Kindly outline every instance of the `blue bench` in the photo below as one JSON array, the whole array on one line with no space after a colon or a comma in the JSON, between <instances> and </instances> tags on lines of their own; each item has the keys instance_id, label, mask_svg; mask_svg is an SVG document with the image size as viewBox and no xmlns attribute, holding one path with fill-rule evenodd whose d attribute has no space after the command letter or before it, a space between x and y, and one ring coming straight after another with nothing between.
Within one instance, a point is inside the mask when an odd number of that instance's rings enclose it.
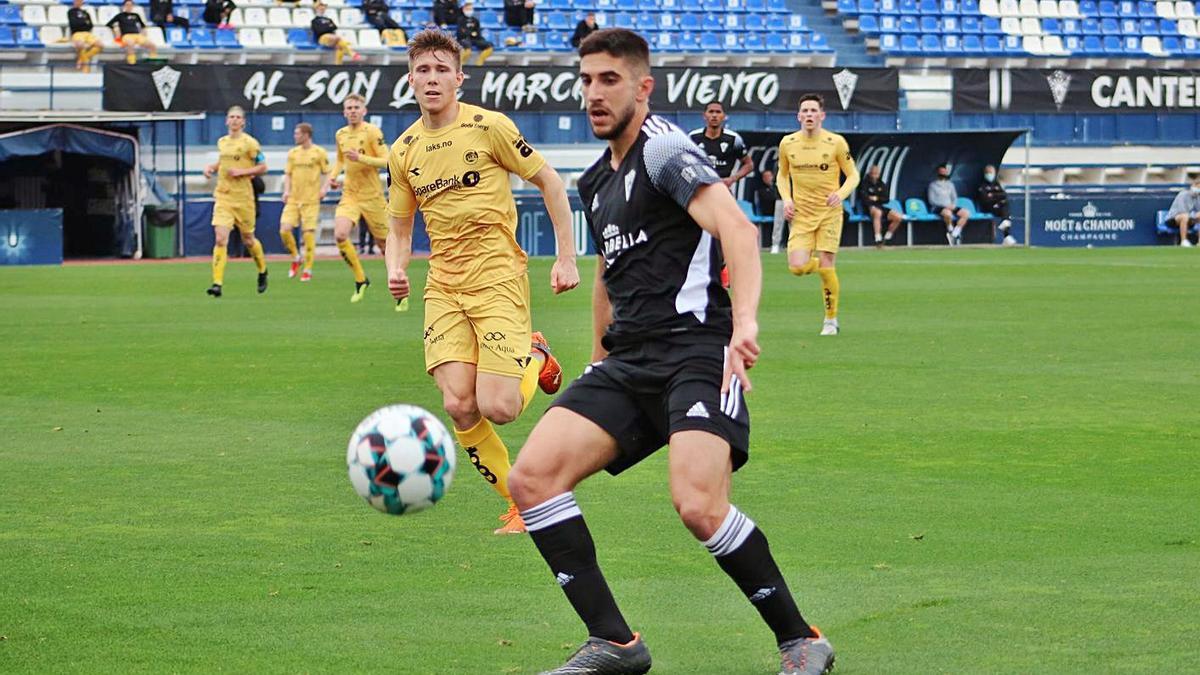
<instances>
[{"instance_id":1,"label":"blue bench","mask_svg":"<svg viewBox=\"0 0 1200 675\"><path fill-rule=\"evenodd\" d=\"M1179 228L1175 223L1168 220L1167 215L1169 211L1164 209L1156 211L1156 233L1160 236L1172 237L1177 240L1179 232ZM1193 234L1200 235L1200 225L1193 223L1188 230L1189 234Z\"/></svg>"}]
</instances>

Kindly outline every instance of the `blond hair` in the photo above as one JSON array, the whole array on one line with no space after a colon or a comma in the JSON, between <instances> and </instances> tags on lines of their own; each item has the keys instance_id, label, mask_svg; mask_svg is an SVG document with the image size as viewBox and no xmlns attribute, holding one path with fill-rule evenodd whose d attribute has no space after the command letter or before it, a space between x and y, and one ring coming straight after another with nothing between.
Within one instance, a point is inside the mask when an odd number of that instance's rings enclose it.
<instances>
[{"instance_id":1,"label":"blond hair","mask_svg":"<svg viewBox=\"0 0 1200 675\"><path fill-rule=\"evenodd\" d=\"M417 57L428 53L445 52L451 57L457 70L461 69L461 52L462 48L456 40L439 30L433 29L419 31L408 44L408 54L410 65Z\"/></svg>"}]
</instances>

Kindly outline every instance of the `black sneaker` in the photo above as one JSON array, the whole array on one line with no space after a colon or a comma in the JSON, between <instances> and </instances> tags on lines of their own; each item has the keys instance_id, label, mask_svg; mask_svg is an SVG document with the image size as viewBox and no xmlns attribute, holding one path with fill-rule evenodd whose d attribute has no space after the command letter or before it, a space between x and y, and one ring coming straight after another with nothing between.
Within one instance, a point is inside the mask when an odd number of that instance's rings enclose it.
<instances>
[{"instance_id":1,"label":"black sneaker","mask_svg":"<svg viewBox=\"0 0 1200 675\"><path fill-rule=\"evenodd\" d=\"M818 634L811 638L799 638L780 645L781 669L779 675L824 675L831 672L834 666L835 655L831 645L816 627L812 629Z\"/></svg>"},{"instance_id":2,"label":"black sneaker","mask_svg":"<svg viewBox=\"0 0 1200 675\"><path fill-rule=\"evenodd\" d=\"M596 675L640 675L649 671L651 666L651 657L648 649L638 633L634 633L634 640L625 645L619 645L597 637L590 637L572 656L562 667L540 674L545 675L587 674Z\"/></svg>"},{"instance_id":3,"label":"black sneaker","mask_svg":"<svg viewBox=\"0 0 1200 675\"><path fill-rule=\"evenodd\" d=\"M259 294L266 292L268 285L268 273L264 271L258 274L257 283L257 290Z\"/></svg>"},{"instance_id":4,"label":"black sneaker","mask_svg":"<svg viewBox=\"0 0 1200 675\"><path fill-rule=\"evenodd\" d=\"M211 296L218 298L222 296L222 285L213 283L206 291L206 293Z\"/></svg>"}]
</instances>

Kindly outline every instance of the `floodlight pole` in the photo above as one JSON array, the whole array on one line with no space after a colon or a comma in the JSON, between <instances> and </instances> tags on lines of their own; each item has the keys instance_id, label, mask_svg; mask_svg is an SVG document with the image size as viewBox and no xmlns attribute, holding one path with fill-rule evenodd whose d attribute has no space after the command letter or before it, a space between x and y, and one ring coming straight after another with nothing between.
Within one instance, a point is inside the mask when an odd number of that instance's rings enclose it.
<instances>
[{"instance_id":1,"label":"floodlight pole","mask_svg":"<svg viewBox=\"0 0 1200 675\"><path fill-rule=\"evenodd\" d=\"M1032 129L1027 129L1025 136L1025 158L1023 171L1024 193L1024 217L1025 231L1024 244L1026 248L1030 247L1031 229L1031 192L1029 182L1029 177Z\"/></svg>"}]
</instances>

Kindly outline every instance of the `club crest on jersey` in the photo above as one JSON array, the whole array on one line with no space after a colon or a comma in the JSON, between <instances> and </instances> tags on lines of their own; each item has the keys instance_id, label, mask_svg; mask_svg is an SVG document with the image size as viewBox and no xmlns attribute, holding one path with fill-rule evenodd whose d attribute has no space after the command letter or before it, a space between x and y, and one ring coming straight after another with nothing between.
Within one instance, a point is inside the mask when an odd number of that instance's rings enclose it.
<instances>
[{"instance_id":1,"label":"club crest on jersey","mask_svg":"<svg viewBox=\"0 0 1200 675\"><path fill-rule=\"evenodd\" d=\"M625 197L627 202L630 200L633 184L636 177L636 168L627 173L624 179Z\"/></svg>"},{"instance_id":2,"label":"club crest on jersey","mask_svg":"<svg viewBox=\"0 0 1200 675\"><path fill-rule=\"evenodd\" d=\"M727 151L728 147L728 143L727 142L724 142L720 143L721 150L723 153Z\"/></svg>"}]
</instances>

